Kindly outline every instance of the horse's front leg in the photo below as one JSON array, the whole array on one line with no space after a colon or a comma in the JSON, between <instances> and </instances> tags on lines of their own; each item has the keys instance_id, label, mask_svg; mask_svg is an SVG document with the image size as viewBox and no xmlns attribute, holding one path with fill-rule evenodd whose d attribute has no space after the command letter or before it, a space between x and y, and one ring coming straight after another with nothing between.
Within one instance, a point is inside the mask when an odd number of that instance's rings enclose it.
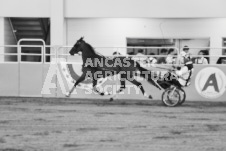
<instances>
[{"instance_id":1,"label":"horse's front leg","mask_svg":"<svg viewBox=\"0 0 226 151\"><path fill-rule=\"evenodd\" d=\"M99 94L102 95L104 95L104 93L99 91L97 88L97 80L95 79L93 79L93 90Z\"/></svg>"},{"instance_id":2,"label":"horse's front leg","mask_svg":"<svg viewBox=\"0 0 226 151\"><path fill-rule=\"evenodd\" d=\"M71 94L79 83L85 80L86 76L86 75L83 71L83 73L79 78L74 85L70 90L70 91L66 93L66 97L70 97Z\"/></svg>"},{"instance_id":3,"label":"horse's front leg","mask_svg":"<svg viewBox=\"0 0 226 151\"><path fill-rule=\"evenodd\" d=\"M144 96L150 99L152 99L152 96L147 94L144 89L141 83L137 81L134 79L132 80L128 80L135 85L140 88L141 91Z\"/></svg>"},{"instance_id":4,"label":"horse's front leg","mask_svg":"<svg viewBox=\"0 0 226 151\"><path fill-rule=\"evenodd\" d=\"M97 88L97 79L93 79L93 90L98 93L98 94L103 96L104 95L110 95L110 93L106 92L100 92Z\"/></svg>"}]
</instances>

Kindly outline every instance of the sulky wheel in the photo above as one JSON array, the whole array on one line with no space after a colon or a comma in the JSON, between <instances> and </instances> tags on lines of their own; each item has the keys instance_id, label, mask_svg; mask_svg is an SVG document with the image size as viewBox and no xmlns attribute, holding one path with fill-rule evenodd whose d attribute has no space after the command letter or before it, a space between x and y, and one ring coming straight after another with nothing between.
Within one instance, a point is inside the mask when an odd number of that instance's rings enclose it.
<instances>
[{"instance_id":1,"label":"sulky wheel","mask_svg":"<svg viewBox=\"0 0 226 151\"><path fill-rule=\"evenodd\" d=\"M172 88L168 88L163 92L162 97L162 101L164 105L171 107L177 106L181 101L181 97L179 92L178 89Z\"/></svg>"},{"instance_id":2,"label":"sulky wheel","mask_svg":"<svg viewBox=\"0 0 226 151\"><path fill-rule=\"evenodd\" d=\"M185 101L186 99L186 95L185 91L181 88L176 89L179 91L181 99L178 105L182 105Z\"/></svg>"}]
</instances>

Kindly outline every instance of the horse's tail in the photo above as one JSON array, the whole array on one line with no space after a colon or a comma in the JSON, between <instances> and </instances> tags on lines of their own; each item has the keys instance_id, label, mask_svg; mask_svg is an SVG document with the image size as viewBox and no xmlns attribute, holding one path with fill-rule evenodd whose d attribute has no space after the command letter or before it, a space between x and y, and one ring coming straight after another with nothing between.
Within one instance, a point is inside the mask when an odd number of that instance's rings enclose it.
<instances>
[{"instance_id":1,"label":"horse's tail","mask_svg":"<svg viewBox=\"0 0 226 151\"><path fill-rule=\"evenodd\" d=\"M155 79L157 78L157 74L153 72L142 67L141 66L138 62L136 62L136 66L140 72L140 76L146 79L147 81L161 90L161 89L157 83L157 80L153 80L152 78L156 78Z\"/></svg>"}]
</instances>

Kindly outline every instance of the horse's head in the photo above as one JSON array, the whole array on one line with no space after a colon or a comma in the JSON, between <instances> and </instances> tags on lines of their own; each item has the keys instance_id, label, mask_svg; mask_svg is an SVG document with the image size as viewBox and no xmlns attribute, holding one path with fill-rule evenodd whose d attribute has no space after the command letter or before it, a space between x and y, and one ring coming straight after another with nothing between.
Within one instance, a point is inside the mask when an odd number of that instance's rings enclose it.
<instances>
[{"instance_id":1,"label":"horse's head","mask_svg":"<svg viewBox=\"0 0 226 151\"><path fill-rule=\"evenodd\" d=\"M81 46L81 44L85 42L83 39L85 37L82 37L78 40L77 41L74 45L69 52L71 55L77 54L78 52L82 51Z\"/></svg>"}]
</instances>

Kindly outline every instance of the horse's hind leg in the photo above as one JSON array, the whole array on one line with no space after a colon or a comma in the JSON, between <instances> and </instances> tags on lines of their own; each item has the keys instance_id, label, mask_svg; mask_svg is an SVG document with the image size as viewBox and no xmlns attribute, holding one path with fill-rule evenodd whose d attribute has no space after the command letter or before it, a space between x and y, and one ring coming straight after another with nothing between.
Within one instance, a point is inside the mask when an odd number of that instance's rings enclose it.
<instances>
[{"instance_id":1,"label":"horse's hind leg","mask_svg":"<svg viewBox=\"0 0 226 151\"><path fill-rule=\"evenodd\" d=\"M120 88L120 89L115 92L118 93L119 93L123 91L126 87L125 83L126 85L125 80L120 80L120 85L121 83Z\"/></svg>"},{"instance_id":2,"label":"horse's hind leg","mask_svg":"<svg viewBox=\"0 0 226 151\"><path fill-rule=\"evenodd\" d=\"M74 85L66 95L66 97L69 97L79 83L85 80L85 76L87 76L83 73L79 78Z\"/></svg>"},{"instance_id":3,"label":"horse's hind leg","mask_svg":"<svg viewBox=\"0 0 226 151\"><path fill-rule=\"evenodd\" d=\"M134 79L130 81L132 83L138 87L139 87L144 96L150 99L152 99L152 96L147 94L146 92L145 94L145 91L141 83L137 81Z\"/></svg>"},{"instance_id":4,"label":"horse's hind leg","mask_svg":"<svg viewBox=\"0 0 226 151\"><path fill-rule=\"evenodd\" d=\"M119 90L117 90L115 94L114 93L113 97L110 98L110 101L113 101L115 97L116 97L118 93L122 92L126 87L126 81L125 77L127 76L121 75L120 76L120 86Z\"/></svg>"}]
</instances>

